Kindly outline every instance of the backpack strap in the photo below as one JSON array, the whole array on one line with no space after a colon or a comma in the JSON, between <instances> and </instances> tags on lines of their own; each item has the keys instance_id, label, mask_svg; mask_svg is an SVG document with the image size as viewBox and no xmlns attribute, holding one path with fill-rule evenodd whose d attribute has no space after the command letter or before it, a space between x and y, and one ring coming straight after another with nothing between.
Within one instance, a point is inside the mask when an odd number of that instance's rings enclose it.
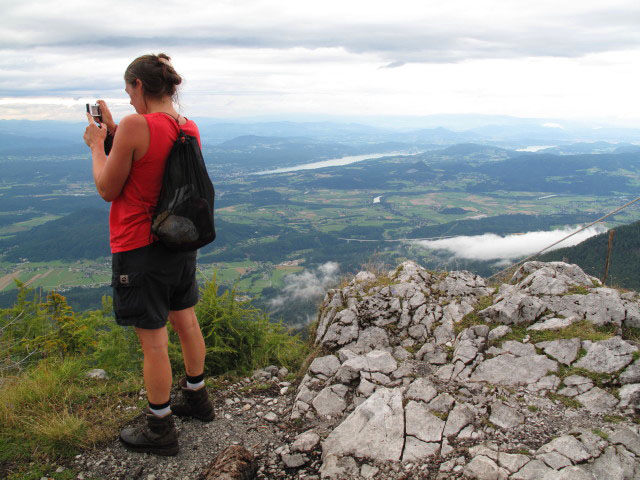
<instances>
[{"instance_id":1,"label":"backpack strap","mask_svg":"<svg viewBox=\"0 0 640 480\"><path fill-rule=\"evenodd\" d=\"M176 127L178 128L178 137L181 141L184 144L185 140L186 135L183 130L180 124L179 123L179 115L178 117L174 117L170 114L166 112L158 112L164 114L168 116L173 119L176 123Z\"/></svg>"}]
</instances>

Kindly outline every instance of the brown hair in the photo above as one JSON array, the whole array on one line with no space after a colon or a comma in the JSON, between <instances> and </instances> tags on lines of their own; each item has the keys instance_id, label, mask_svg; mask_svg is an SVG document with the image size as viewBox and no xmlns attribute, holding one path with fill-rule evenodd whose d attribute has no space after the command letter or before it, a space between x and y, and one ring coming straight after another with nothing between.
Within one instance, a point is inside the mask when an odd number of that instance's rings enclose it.
<instances>
[{"instance_id":1,"label":"brown hair","mask_svg":"<svg viewBox=\"0 0 640 480\"><path fill-rule=\"evenodd\" d=\"M151 54L141 56L132 61L124 73L124 80L129 84L134 85L137 78L141 81L143 88L144 94L153 97L159 98L167 95L175 99L177 92L177 86L181 84L182 78L175 70L170 62L170 57L163 53L157 55Z\"/></svg>"}]
</instances>

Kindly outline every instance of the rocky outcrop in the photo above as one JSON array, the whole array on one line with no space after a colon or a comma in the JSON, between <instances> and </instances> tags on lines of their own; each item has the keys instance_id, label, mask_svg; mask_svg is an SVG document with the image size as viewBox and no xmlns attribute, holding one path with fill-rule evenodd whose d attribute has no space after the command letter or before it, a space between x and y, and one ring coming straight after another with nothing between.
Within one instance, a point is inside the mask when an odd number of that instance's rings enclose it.
<instances>
[{"instance_id":1,"label":"rocky outcrop","mask_svg":"<svg viewBox=\"0 0 640 480\"><path fill-rule=\"evenodd\" d=\"M298 388L290 417L316 425L327 433L321 437L322 478L367 478L373 468L378 478L407 478L399 474L427 478L528 479L579 479L640 478L640 429L629 420L640 406L639 346L621 335L640 326L640 306L637 295L603 287L574 264L529 262L518 269L511 282L496 289L488 287L484 279L468 272L432 273L411 262L406 262L382 277L362 271L345 287L329 291L321 307L315 342L322 354L313 361Z\"/></svg>"}]
</instances>

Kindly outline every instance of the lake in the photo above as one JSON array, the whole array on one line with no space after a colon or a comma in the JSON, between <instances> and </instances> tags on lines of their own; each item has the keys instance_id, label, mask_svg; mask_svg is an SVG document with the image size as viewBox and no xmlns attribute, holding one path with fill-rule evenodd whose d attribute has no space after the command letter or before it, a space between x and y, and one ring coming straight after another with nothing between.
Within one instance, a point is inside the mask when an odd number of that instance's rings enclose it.
<instances>
[{"instance_id":1,"label":"lake","mask_svg":"<svg viewBox=\"0 0 640 480\"><path fill-rule=\"evenodd\" d=\"M337 166L342 166L366 160L375 159L384 157L401 155L405 156L410 155L416 155L423 152L414 152L398 151L396 152L391 152L367 154L363 155L348 156L320 161L311 163L288 167L252 173L256 175L261 175L292 172L304 170L309 170Z\"/></svg>"}]
</instances>

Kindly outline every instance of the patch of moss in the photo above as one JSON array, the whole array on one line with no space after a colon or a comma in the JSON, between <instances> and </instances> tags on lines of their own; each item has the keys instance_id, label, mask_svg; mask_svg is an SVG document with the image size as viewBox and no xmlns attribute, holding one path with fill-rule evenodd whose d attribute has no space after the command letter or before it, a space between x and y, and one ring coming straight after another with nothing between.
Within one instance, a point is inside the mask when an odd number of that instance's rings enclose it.
<instances>
[{"instance_id":1,"label":"patch of moss","mask_svg":"<svg viewBox=\"0 0 640 480\"><path fill-rule=\"evenodd\" d=\"M529 405L528 404L527 409L532 412L536 412L540 409L537 406L533 405Z\"/></svg>"},{"instance_id":2,"label":"patch of moss","mask_svg":"<svg viewBox=\"0 0 640 480\"><path fill-rule=\"evenodd\" d=\"M622 338L626 340L632 340L630 341L640 342L640 328L628 327L623 327L622 330ZM637 354L640 356L640 352L634 352L634 355Z\"/></svg>"},{"instance_id":3,"label":"patch of moss","mask_svg":"<svg viewBox=\"0 0 640 480\"><path fill-rule=\"evenodd\" d=\"M512 332L500 339L501 342L507 340L514 340L521 341L528 335L531 343L534 343L563 339L579 338L583 340L599 341L608 339L612 337L616 334L616 330L614 326L607 326L599 327L586 320L582 320L574 323L564 328L556 330L546 330L542 331L528 330L526 325L511 325Z\"/></svg>"},{"instance_id":4,"label":"patch of moss","mask_svg":"<svg viewBox=\"0 0 640 480\"><path fill-rule=\"evenodd\" d=\"M611 375L604 373L599 373L588 370L583 368L575 367L569 367L561 365L556 373L557 376L563 380L567 377L572 375L576 375L588 378L592 380L596 386L603 387L611 383L613 379Z\"/></svg>"},{"instance_id":5,"label":"patch of moss","mask_svg":"<svg viewBox=\"0 0 640 480\"><path fill-rule=\"evenodd\" d=\"M608 434L600 429L596 428L594 428L593 430L592 428L592 433L596 434L604 440L608 440L609 437Z\"/></svg>"},{"instance_id":6,"label":"patch of moss","mask_svg":"<svg viewBox=\"0 0 640 480\"><path fill-rule=\"evenodd\" d=\"M625 418L617 415L614 415L608 414L603 416L603 420L606 422L611 423L621 423L624 419Z\"/></svg>"},{"instance_id":7,"label":"patch of moss","mask_svg":"<svg viewBox=\"0 0 640 480\"><path fill-rule=\"evenodd\" d=\"M448 418L449 412L431 411L432 414L437 417L444 421L446 421Z\"/></svg>"},{"instance_id":8,"label":"patch of moss","mask_svg":"<svg viewBox=\"0 0 640 480\"><path fill-rule=\"evenodd\" d=\"M568 291L566 295L576 294L581 295L588 295L590 292L586 287L582 286L572 286Z\"/></svg>"},{"instance_id":9,"label":"patch of moss","mask_svg":"<svg viewBox=\"0 0 640 480\"><path fill-rule=\"evenodd\" d=\"M462 331L475 325L486 325L490 323L483 319L477 313L493 304L493 296L482 296L475 305L473 311L465 315L462 320L454 325L454 331L456 335Z\"/></svg>"},{"instance_id":10,"label":"patch of moss","mask_svg":"<svg viewBox=\"0 0 640 480\"><path fill-rule=\"evenodd\" d=\"M420 346L418 345L411 345L413 346L408 346L404 347L406 351L412 354L412 355L416 353L420 348Z\"/></svg>"},{"instance_id":11,"label":"patch of moss","mask_svg":"<svg viewBox=\"0 0 640 480\"><path fill-rule=\"evenodd\" d=\"M562 403L565 407L578 409L582 407L582 404L578 401L572 398L552 392L547 393L547 398Z\"/></svg>"}]
</instances>

